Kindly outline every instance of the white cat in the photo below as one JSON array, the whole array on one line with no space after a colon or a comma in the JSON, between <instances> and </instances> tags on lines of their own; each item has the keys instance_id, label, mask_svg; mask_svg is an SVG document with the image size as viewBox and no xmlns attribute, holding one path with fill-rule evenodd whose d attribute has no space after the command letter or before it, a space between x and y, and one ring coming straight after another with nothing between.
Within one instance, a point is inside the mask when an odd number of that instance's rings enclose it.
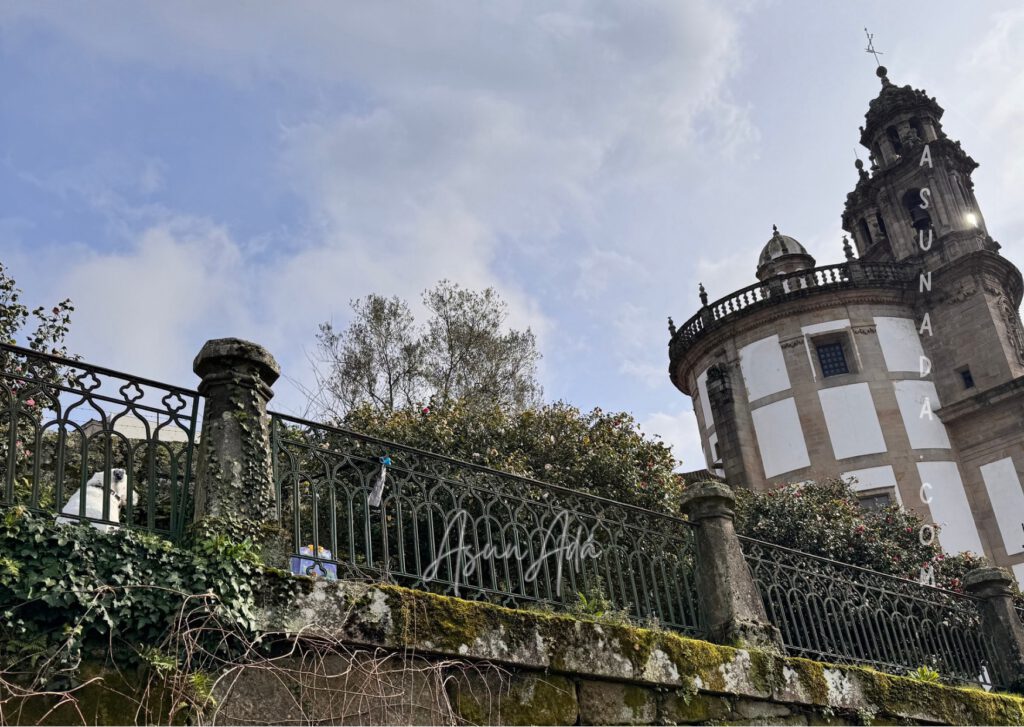
<instances>
[{"instance_id":1,"label":"white cat","mask_svg":"<svg viewBox=\"0 0 1024 727\"><path fill-rule=\"evenodd\" d=\"M58 517L56 521L59 524L74 524L87 522L97 529L106 532L119 527L121 507L127 502L127 477L124 469L112 469L111 474L111 485L109 491L105 486L103 472L96 472L85 486L85 516L102 522L78 520L81 513L81 504L82 490L78 490L72 495L62 510L62 514L75 516L74 518ZM109 502L108 519L104 520L104 499Z\"/></svg>"}]
</instances>

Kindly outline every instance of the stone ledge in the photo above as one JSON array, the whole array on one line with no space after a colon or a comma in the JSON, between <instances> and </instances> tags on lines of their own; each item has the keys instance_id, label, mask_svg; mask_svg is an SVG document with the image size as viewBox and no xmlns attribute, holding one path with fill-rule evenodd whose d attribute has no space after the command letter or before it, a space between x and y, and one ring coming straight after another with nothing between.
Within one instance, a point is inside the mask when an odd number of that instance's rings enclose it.
<instances>
[{"instance_id":1,"label":"stone ledge","mask_svg":"<svg viewBox=\"0 0 1024 727\"><path fill-rule=\"evenodd\" d=\"M564 615L513 609L393 586L346 582L329 582L280 574L268 577L261 630L289 634L304 633L350 643L496 663L516 668L567 676L649 686L682 694L737 697L778 704L867 714L939 724L1024 724L1024 698L972 689L929 684L860 667L836 666L749 649L720 646L668 632L583 620Z\"/></svg>"}]
</instances>

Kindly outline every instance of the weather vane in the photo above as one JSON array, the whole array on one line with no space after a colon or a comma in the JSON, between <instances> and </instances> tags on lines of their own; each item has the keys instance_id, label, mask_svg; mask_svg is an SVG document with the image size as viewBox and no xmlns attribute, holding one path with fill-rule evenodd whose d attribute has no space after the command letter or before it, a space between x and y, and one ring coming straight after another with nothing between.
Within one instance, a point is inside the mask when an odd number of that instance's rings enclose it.
<instances>
[{"instance_id":1,"label":"weather vane","mask_svg":"<svg viewBox=\"0 0 1024 727\"><path fill-rule=\"evenodd\" d=\"M868 43L867 47L865 50L865 52L872 54L875 58L877 64L881 66L880 59L879 61L878 56L884 54L880 51L876 51L873 45L873 34L869 33L867 28L865 26L864 30L867 37Z\"/></svg>"}]
</instances>

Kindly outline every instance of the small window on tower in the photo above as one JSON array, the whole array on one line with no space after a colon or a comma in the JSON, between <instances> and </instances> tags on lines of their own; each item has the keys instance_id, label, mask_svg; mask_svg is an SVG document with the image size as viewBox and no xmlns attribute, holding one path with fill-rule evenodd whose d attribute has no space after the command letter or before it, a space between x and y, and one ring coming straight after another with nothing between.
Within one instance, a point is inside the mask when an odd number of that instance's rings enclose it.
<instances>
[{"instance_id":1,"label":"small window on tower","mask_svg":"<svg viewBox=\"0 0 1024 727\"><path fill-rule=\"evenodd\" d=\"M975 387L974 380L969 368L965 367L959 370L963 385L965 389L970 389Z\"/></svg>"},{"instance_id":2,"label":"small window on tower","mask_svg":"<svg viewBox=\"0 0 1024 727\"><path fill-rule=\"evenodd\" d=\"M841 341L832 343L821 343L816 346L819 361L822 373L824 377L850 373Z\"/></svg>"},{"instance_id":3,"label":"small window on tower","mask_svg":"<svg viewBox=\"0 0 1024 727\"><path fill-rule=\"evenodd\" d=\"M898 131L895 126L889 126L886 130L886 134L897 157L902 153L902 143Z\"/></svg>"},{"instance_id":4,"label":"small window on tower","mask_svg":"<svg viewBox=\"0 0 1024 727\"><path fill-rule=\"evenodd\" d=\"M869 511L879 511L893 504L893 498L890 490L878 492L864 493L857 496L859 506L864 510Z\"/></svg>"},{"instance_id":5,"label":"small window on tower","mask_svg":"<svg viewBox=\"0 0 1024 727\"><path fill-rule=\"evenodd\" d=\"M861 218L858 223L858 230L865 249L874 245L874 241L871 234L869 227L865 219Z\"/></svg>"},{"instance_id":6,"label":"small window on tower","mask_svg":"<svg viewBox=\"0 0 1024 727\"><path fill-rule=\"evenodd\" d=\"M888 237L887 231L884 220L880 213L876 212L875 216L877 225L882 237Z\"/></svg>"}]
</instances>

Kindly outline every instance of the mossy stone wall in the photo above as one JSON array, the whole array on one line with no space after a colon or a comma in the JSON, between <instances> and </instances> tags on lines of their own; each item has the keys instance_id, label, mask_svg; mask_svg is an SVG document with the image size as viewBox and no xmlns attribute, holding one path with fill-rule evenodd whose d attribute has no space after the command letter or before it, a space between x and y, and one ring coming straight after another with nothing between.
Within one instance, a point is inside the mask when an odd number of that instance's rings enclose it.
<instances>
[{"instance_id":1,"label":"mossy stone wall","mask_svg":"<svg viewBox=\"0 0 1024 727\"><path fill-rule=\"evenodd\" d=\"M270 576L261 592L262 632L286 643L299 635L333 647L328 657L303 649L268 663L236 667L218 675L206 709L186 716L192 724L860 724L1024 724L1024 698L932 684L855 667L829 665L752 649L720 646L668 632L583 620L563 615L509 609L390 586L321 581L280 573ZM93 681L81 718L93 725L168 721L153 711L138 710L147 701L123 674L95 667L88 672ZM15 720L12 701L3 706L7 723L75 724L83 721L66 706L47 715L46 698L38 698Z\"/></svg>"}]
</instances>

